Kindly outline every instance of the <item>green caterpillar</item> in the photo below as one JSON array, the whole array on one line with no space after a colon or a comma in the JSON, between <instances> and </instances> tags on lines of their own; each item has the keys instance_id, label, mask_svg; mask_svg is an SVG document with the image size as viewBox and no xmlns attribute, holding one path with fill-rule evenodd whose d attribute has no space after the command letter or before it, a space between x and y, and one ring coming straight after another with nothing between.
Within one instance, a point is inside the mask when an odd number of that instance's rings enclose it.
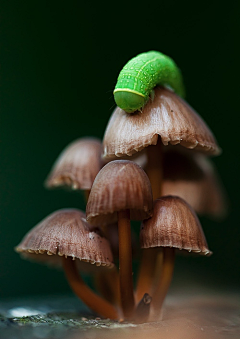
<instances>
[{"instance_id":1,"label":"green caterpillar","mask_svg":"<svg viewBox=\"0 0 240 339\"><path fill-rule=\"evenodd\" d=\"M184 87L181 72L171 58L157 51L151 51L149 52L140 54L128 62L123 68L118 77L117 83L114 92L113 91L115 101L117 105L128 113L131 113L142 108L146 104L153 89L157 85L161 85L170 87L179 95L183 97L184 95Z\"/></svg>"}]
</instances>

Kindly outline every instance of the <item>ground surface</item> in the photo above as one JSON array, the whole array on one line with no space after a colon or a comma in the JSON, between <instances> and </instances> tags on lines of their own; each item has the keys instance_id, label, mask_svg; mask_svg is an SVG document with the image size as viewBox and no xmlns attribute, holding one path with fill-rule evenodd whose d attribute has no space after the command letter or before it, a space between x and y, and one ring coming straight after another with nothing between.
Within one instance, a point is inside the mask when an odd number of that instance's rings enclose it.
<instances>
[{"instance_id":1,"label":"ground surface","mask_svg":"<svg viewBox=\"0 0 240 339\"><path fill-rule=\"evenodd\" d=\"M195 293L190 292L177 294L172 293L167 299L162 316L162 321L138 325L130 323L120 323L94 317L78 300L73 297L53 297L28 299L10 300L1 302L0 309L0 338L7 339L36 339L40 338L47 339L57 338L61 339L96 338L111 338L118 339L123 338L150 339L160 338L183 339L236 339L240 339L240 295L236 293L229 294L219 293L215 294L212 291Z\"/></svg>"}]
</instances>

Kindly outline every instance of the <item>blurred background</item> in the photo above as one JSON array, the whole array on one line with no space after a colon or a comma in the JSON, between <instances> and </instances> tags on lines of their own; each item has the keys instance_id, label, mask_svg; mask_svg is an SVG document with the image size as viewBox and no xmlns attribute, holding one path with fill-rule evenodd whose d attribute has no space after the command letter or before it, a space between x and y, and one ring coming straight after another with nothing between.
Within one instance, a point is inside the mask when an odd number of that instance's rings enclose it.
<instances>
[{"instance_id":1,"label":"blurred background","mask_svg":"<svg viewBox=\"0 0 240 339\"><path fill-rule=\"evenodd\" d=\"M201 3L156 1L145 3L116 2L44 1L10 1L1 1L0 11L1 29L1 67L0 72L1 90L0 157L0 297L11 297L35 294L65 293L69 291L63 273L22 260L13 250L28 230L50 213L58 209L68 207L85 208L82 194L62 191L47 191L42 185L55 159L66 145L76 139L87 135L102 138L107 123L114 106L112 93L119 71L128 60L141 52L155 49L171 56L182 70L187 92L187 100L205 120L213 131L223 151L222 155L213 159L228 194L231 206L228 217L224 221L218 222L205 218L200 218L210 247L214 254L211 258L177 257L175 280L191 277L199 284L222 287L229 291L237 288L240 276L239 188L239 78L239 36L240 30L239 11L240 3L236 2L216 5L212 2Z\"/></svg>"}]
</instances>

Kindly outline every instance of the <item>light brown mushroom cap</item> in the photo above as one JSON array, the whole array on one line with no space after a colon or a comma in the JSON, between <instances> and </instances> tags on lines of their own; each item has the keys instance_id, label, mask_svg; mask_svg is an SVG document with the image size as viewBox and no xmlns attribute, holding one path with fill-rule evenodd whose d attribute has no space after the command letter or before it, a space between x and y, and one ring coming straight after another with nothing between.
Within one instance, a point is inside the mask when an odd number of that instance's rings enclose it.
<instances>
[{"instance_id":1,"label":"light brown mushroom cap","mask_svg":"<svg viewBox=\"0 0 240 339\"><path fill-rule=\"evenodd\" d=\"M164 154L163 167L163 178L162 195L172 195L181 197L190 204L197 213L207 215L218 218L226 216L227 206L228 205L225 193L216 171L211 161L202 154L193 152L182 147L175 147L167 147Z\"/></svg>"},{"instance_id":2,"label":"light brown mushroom cap","mask_svg":"<svg viewBox=\"0 0 240 339\"><path fill-rule=\"evenodd\" d=\"M100 140L93 138L83 138L75 141L65 148L56 161L53 167L49 176L46 181L46 186L49 188L53 188L61 186L67 186L73 189L90 190L93 182L97 174L102 166L101 153L102 155L102 145Z\"/></svg>"},{"instance_id":3,"label":"light brown mushroom cap","mask_svg":"<svg viewBox=\"0 0 240 339\"><path fill-rule=\"evenodd\" d=\"M142 220L151 216L152 212L152 192L149 180L142 168L133 162L125 160L119 160L117 161L113 161L104 166L97 176L93 184L89 197L86 212L88 222L93 225L102 225L114 223L117 219L117 212L126 210L130 210L130 218L136 220Z\"/></svg>"},{"instance_id":4,"label":"light brown mushroom cap","mask_svg":"<svg viewBox=\"0 0 240 339\"><path fill-rule=\"evenodd\" d=\"M108 124L103 141L104 153L104 157L114 158L126 155L130 156L135 153L150 145L156 145L159 135L163 144L166 145L170 144L174 145L179 144L187 148L193 149L211 154L219 154L220 150L211 131L201 117L182 99L173 92L168 89L161 87L156 87L154 100L149 100L142 112L137 112L130 115L118 107L115 110Z\"/></svg>"},{"instance_id":5,"label":"light brown mushroom cap","mask_svg":"<svg viewBox=\"0 0 240 339\"><path fill-rule=\"evenodd\" d=\"M92 227L86 222L85 215L82 211L74 209L65 209L54 212L42 221L31 230L27 234L15 249L17 252L21 252L25 258L45 262L48 254L50 263L55 264L61 261L60 258L62 256L76 258L92 264L113 267L113 258L109 242L100 234L100 230Z\"/></svg>"},{"instance_id":6,"label":"light brown mushroom cap","mask_svg":"<svg viewBox=\"0 0 240 339\"><path fill-rule=\"evenodd\" d=\"M172 247L180 250L184 250L205 255L211 255L212 253L209 249L200 223L194 211L190 205L181 198L174 196L165 196L154 201L154 208L153 217L143 222L140 234L140 240L142 248L157 247Z\"/></svg>"}]
</instances>

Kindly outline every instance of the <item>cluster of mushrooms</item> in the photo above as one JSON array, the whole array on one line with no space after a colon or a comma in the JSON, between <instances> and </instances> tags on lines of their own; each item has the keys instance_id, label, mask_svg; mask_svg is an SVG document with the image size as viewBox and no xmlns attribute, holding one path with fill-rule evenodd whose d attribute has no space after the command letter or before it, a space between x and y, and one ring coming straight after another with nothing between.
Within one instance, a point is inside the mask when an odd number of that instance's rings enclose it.
<instances>
[{"instance_id":1,"label":"cluster of mushrooms","mask_svg":"<svg viewBox=\"0 0 240 339\"><path fill-rule=\"evenodd\" d=\"M160 86L154 88L155 94L153 100L149 100L141 112L129 114L117 107L111 116L102 142L95 138L82 138L70 144L61 154L55 163L46 182L48 189L62 186L77 190L83 190L86 198L86 213L76 209L64 209L56 211L42 221L25 236L16 249L25 258L63 268L70 286L77 296L97 314L106 318L141 322L159 320L163 303L173 275L175 251L182 250L207 256L211 254L196 213L219 217L225 213L225 201L223 192L215 170L207 156L220 154L220 150L212 133L200 116L182 99L170 90ZM132 255L131 220L138 220L142 222L140 232L141 257L136 282L134 288L132 266ZM89 288L81 277L80 272L91 274L95 279L97 293ZM119 259L119 269L114 265Z\"/></svg>"}]
</instances>

